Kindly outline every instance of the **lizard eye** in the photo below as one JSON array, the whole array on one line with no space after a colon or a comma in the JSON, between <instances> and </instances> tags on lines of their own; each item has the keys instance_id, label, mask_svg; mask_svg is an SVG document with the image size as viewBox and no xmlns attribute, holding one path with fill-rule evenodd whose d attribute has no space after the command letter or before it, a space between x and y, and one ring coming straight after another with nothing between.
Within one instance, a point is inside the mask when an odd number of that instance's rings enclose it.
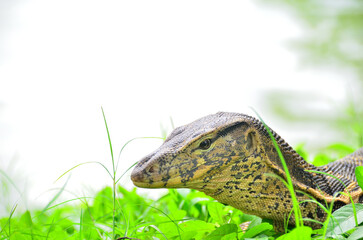
<instances>
[{"instance_id":1,"label":"lizard eye","mask_svg":"<svg viewBox=\"0 0 363 240\"><path fill-rule=\"evenodd\" d=\"M199 146L199 148L203 150L207 150L211 145L211 139L207 139L203 141L202 141Z\"/></svg>"}]
</instances>

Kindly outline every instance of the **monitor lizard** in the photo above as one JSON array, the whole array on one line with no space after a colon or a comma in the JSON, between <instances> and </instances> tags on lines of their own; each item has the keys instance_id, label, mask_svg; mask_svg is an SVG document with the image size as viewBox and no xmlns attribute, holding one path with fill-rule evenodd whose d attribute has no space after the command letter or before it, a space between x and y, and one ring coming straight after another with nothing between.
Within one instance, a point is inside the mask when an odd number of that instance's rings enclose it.
<instances>
[{"instance_id":1,"label":"monitor lizard","mask_svg":"<svg viewBox=\"0 0 363 240\"><path fill-rule=\"evenodd\" d=\"M158 149L141 160L132 171L131 178L136 186L144 188L186 188L195 189L203 192L220 202L234 207L246 213L273 220L276 229L281 231L292 208L292 200L289 190L282 181L275 176L287 179L276 149L263 123L255 118L244 114L220 112L199 119L189 124L176 128ZM334 202L333 211L351 202L350 198L345 193L349 192L354 202L363 202L363 192L356 182L355 173L355 167L363 164L363 148L337 161L318 167L307 162L288 144L274 131L270 130L276 141L284 157L299 201L307 200L311 196L324 205ZM317 220L323 222L327 215L315 202L301 202L300 207L303 217ZM339 179L319 173L305 171L310 170L323 172L333 175ZM318 224L306 221L306 225L317 228ZM289 219L289 225L294 224L294 216Z\"/></svg>"}]
</instances>

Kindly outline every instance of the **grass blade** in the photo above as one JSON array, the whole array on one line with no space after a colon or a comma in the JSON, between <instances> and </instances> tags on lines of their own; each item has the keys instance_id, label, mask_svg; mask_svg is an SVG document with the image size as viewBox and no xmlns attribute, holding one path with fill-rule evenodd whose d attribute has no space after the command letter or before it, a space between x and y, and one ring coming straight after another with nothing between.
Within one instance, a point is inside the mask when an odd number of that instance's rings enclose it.
<instances>
[{"instance_id":1,"label":"grass blade","mask_svg":"<svg viewBox=\"0 0 363 240\"><path fill-rule=\"evenodd\" d=\"M106 129L107 133L108 139L111 155L113 170L113 174L115 177L116 172L114 171L116 171L114 162L114 158L112 145L109 131L105 115L103 108L101 107L102 112L103 116Z\"/></svg>"},{"instance_id":2,"label":"grass blade","mask_svg":"<svg viewBox=\"0 0 363 240\"><path fill-rule=\"evenodd\" d=\"M107 123L104 111L102 107L101 108L102 112L106 129L107 133L110 150L112 162L113 172L112 179L113 183L112 187L113 191L113 210L112 217L113 221L112 228L112 238L115 238L115 221L116 203L116 180L115 182L116 174L116 170L115 166L114 157L111 139Z\"/></svg>"},{"instance_id":3,"label":"grass blade","mask_svg":"<svg viewBox=\"0 0 363 240\"><path fill-rule=\"evenodd\" d=\"M270 129L265 123L264 121L258 113L253 109L252 109L258 117L264 126L268 133L271 139L280 159L283 166L284 171L286 175L286 179L288 184L288 188L292 199L295 219L295 223L297 228L301 226L303 226L303 222L299 205L294 191L294 187L292 181L286 162L282 153Z\"/></svg>"},{"instance_id":4,"label":"grass blade","mask_svg":"<svg viewBox=\"0 0 363 240\"><path fill-rule=\"evenodd\" d=\"M0 233L2 233L5 229L7 226L8 224L9 226L9 238L10 240L11 230L11 219L18 205L16 204L15 204L12 209L10 213L10 214L9 218L7 222L1 230Z\"/></svg>"},{"instance_id":5,"label":"grass blade","mask_svg":"<svg viewBox=\"0 0 363 240\"><path fill-rule=\"evenodd\" d=\"M138 162L136 162L128 168L117 180L116 183L117 184L125 174L135 166Z\"/></svg>"},{"instance_id":6,"label":"grass blade","mask_svg":"<svg viewBox=\"0 0 363 240\"><path fill-rule=\"evenodd\" d=\"M134 138L130 140L127 141L122 147L119 153L117 162L116 167L116 171L117 171L121 155L121 154L126 146L130 143L134 141L134 140L145 139L158 139L165 140L161 137L138 137Z\"/></svg>"},{"instance_id":7,"label":"grass blade","mask_svg":"<svg viewBox=\"0 0 363 240\"><path fill-rule=\"evenodd\" d=\"M93 163L96 163L102 166L107 172L110 176L112 179L112 175L111 174L105 165L100 162L94 161L89 161L91 162L87 162L81 163L71 168L65 172L59 177L54 181L56 182L65 175L74 169L82 165Z\"/></svg>"},{"instance_id":8,"label":"grass blade","mask_svg":"<svg viewBox=\"0 0 363 240\"><path fill-rule=\"evenodd\" d=\"M55 202L64 190L68 182L70 177L69 176L67 180L60 190L51 200L42 211L40 214L41 216L46 210L47 212L48 207L54 202Z\"/></svg>"},{"instance_id":9,"label":"grass blade","mask_svg":"<svg viewBox=\"0 0 363 240\"><path fill-rule=\"evenodd\" d=\"M326 175L335 179L339 181L344 187L346 189L347 187L339 178L331 174L324 172L313 170L306 170L304 171L310 172L322 174ZM347 193L350 199L352 206L354 214L354 217L355 221L357 227L358 225L358 220L356 212L355 204L352 197L350 193L349 192ZM340 193L342 194L347 195L343 192Z\"/></svg>"}]
</instances>

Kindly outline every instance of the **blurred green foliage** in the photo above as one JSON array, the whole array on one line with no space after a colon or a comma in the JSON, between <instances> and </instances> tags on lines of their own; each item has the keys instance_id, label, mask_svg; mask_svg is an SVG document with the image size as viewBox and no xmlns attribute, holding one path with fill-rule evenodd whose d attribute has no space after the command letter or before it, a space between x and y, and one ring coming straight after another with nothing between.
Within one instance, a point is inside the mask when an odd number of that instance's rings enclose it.
<instances>
[{"instance_id":1,"label":"blurred green foliage","mask_svg":"<svg viewBox=\"0 0 363 240\"><path fill-rule=\"evenodd\" d=\"M309 129L309 124L319 128L328 127L332 136L330 142L335 142L339 139L346 144L354 145L355 148L363 146L363 93L363 48L363 0L337 0L333 1L319 0L259 0L263 4L274 8L278 11L285 11L293 14L300 24L304 35L298 39L290 39L291 44L300 57L301 64L307 66L318 69L320 67L330 72L340 72L346 74L346 78L341 80L347 85L345 98L342 102L309 92L274 90L269 91L263 94L263 101L266 105L265 111L270 110L273 114L286 122L293 122L295 127L304 124L304 128ZM316 139L314 144L321 148L326 142L322 143L321 139ZM328 83L324 88L329 91Z\"/></svg>"},{"instance_id":2,"label":"blurred green foliage","mask_svg":"<svg viewBox=\"0 0 363 240\"><path fill-rule=\"evenodd\" d=\"M277 5L279 8L286 7L295 14L306 27L305 38L294 41L303 51L302 54L305 63L318 64L335 64L339 67L347 67L351 69L360 76L360 80L363 80L363 1L359 0L336 0L332 1L320 0L268 0L263 3Z\"/></svg>"}]
</instances>

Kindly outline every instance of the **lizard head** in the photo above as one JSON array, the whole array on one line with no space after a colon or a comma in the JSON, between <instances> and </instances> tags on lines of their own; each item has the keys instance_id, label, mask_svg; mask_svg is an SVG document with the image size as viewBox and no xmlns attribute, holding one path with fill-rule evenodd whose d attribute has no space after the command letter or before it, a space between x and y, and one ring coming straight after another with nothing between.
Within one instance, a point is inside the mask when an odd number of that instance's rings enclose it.
<instances>
[{"instance_id":1,"label":"lizard head","mask_svg":"<svg viewBox=\"0 0 363 240\"><path fill-rule=\"evenodd\" d=\"M213 189L216 190L217 186L233 179L241 179L244 166L249 168L253 161L257 160L249 158L255 152L258 145L255 131L250 126L255 119L246 115L234 113L218 113L213 115L209 115L184 126L176 128L158 149L141 160L134 169L132 173L131 178L134 184L139 187L150 188L191 188L201 190Z\"/></svg>"}]
</instances>

